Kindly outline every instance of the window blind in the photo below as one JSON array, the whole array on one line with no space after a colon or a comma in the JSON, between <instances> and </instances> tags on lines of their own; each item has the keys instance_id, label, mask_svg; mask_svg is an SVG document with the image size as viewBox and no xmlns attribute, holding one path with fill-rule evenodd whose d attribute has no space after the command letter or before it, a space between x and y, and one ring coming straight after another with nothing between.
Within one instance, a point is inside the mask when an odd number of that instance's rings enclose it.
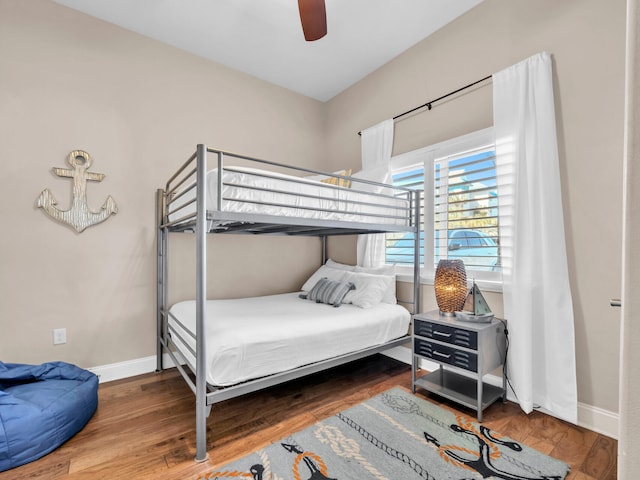
<instances>
[{"instance_id":1,"label":"window blind","mask_svg":"<svg viewBox=\"0 0 640 480\"><path fill-rule=\"evenodd\" d=\"M500 265L498 221L498 195L496 177L495 153L492 146L458 155L436 159L433 165L434 171L434 266L440 259L451 258L458 258L463 260L468 270L482 270L499 271Z\"/></svg>"}]
</instances>

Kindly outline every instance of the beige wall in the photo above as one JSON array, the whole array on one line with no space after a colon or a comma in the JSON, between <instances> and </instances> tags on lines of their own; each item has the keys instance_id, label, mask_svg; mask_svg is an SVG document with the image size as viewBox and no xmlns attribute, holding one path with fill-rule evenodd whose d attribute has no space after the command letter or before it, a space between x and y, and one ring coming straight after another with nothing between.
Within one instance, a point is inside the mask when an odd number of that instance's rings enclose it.
<instances>
[{"instance_id":1,"label":"beige wall","mask_svg":"<svg viewBox=\"0 0 640 480\"><path fill-rule=\"evenodd\" d=\"M619 328L619 312L608 307L608 298L620 296L621 195L625 0L488 0L324 105L91 18L45 0L0 0L0 183L3 232L0 241L1 360L32 363L59 358L88 367L144 357L154 353L155 260L154 247L154 193L175 166L201 143L247 154L330 170L345 167L360 168L359 130L546 49L554 55L556 98L568 252L575 311L579 401L617 412ZM235 237L212 238L210 295L217 297L283 291L300 284L315 263L316 240ZM70 183L51 174L51 166L63 166L68 152L81 147L94 155L93 171L106 173L105 181L89 185L89 204L96 209L110 193L119 205L119 214L79 235L49 219L33 205L41 189L50 188L62 207L69 205ZM396 124L395 154L492 125L491 86L485 86ZM330 244L330 254L338 260L354 260L353 239L344 238ZM188 296L189 268L178 268L176 298ZM52 347L51 329L66 326L69 339L67 345ZM423 286L424 308L434 308L432 287ZM490 294L489 302L496 313L501 314L500 295ZM177 258L192 267L193 259L184 250ZM190 242L190 236L177 236L173 244ZM406 284L401 286L402 297L411 296Z\"/></svg>"},{"instance_id":2,"label":"beige wall","mask_svg":"<svg viewBox=\"0 0 640 480\"><path fill-rule=\"evenodd\" d=\"M195 150L196 143L320 169L324 158L324 104L99 21L46 0L0 0L0 216L3 220L0 245L0 360L33 363L59 359L90 367L141 358L155 353L155 265L154 194L171 173ZM211 238L210 296L214 297L279 292L298 288L320 259L319 242L314 239L284 239L227 236ZM63 209L70 205L71 181L53 176L51 167L66 167L66 157L73 149L84 149L93 156L92 171L106 173L105 181L88 185L89 206L97 210L110 193L118 204L119 214L81 234L55 222L34 206L41 190L49 187ZM185 296L195 274L176 267L176 297ZM67 327L68 344L52 346L52 328ZM177 238L173 244L194 241L189 235ZM192 266L194 260L184 253L180 258Z\"/></svg>"},{"instance_id":3,"label":"beige wall","mask_svg":"<svg viewBox=\"0 0 640 480\"><path fill-rule=\"evenodd\" d=\"M609 308L609 299L621 294L621 209L624 79L625 0L575 0L486 0L481 4L327 103L327 144L330 157L357 168L360 162L358 131L511 65L543 50L554 54L556 107L569 267L575 314L578 397L580 402L614 412L618 410L619 310ZM453 100L442 103L430 111L396 122L394 153L401 153L492 125L492 88L488 83ZM347 260L355 258L354 249L341 243L332 245L335 255ZM424 309L435 308L431 286L423 286ZM489 301L495 313L502 313L501 296L491 293ZM410 289L402 287L408 297Z\"/></svg>"}]
</instances>

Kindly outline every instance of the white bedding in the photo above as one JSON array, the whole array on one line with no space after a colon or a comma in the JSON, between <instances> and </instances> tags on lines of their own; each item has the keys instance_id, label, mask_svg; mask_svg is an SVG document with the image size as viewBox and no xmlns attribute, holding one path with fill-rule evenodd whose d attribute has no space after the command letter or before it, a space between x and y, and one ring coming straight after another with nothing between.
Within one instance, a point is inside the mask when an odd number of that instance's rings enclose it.
<instances>
[{"instance_id":1,"label":"white bedding","mask_svg":"<svg viewBox=\"0 0 640 480\"><path fill-rule=\"evenodd\" d=\"M300 299L297 292L278 295L237 299L207 301L206 331L207 335L207 383L218 386L226 386L284 371L386 342L403 336L408 332L410 315L406 309L398 305L381 303L374 307L365 309L348 304L344 304L337 308ZM170 310L188 329L195 332L195 301L176 303ZM191 365L195 365L195 357L183 346L182 351ZM195 341L186 333L182 335L195 351ZM184 332L170 316L169 325ZM181 342L173 334L174 341L180 348Z\"/></svg>"},{"instance_id":2,"label":"white bedding","mask_svg":"<svg viewBox=\"0 0 640 480\"><path fill-rule=\"evenodd\" d=\"M330 220L391 225L408 225L408 202L405 198L383 197L362 191L368 187L353 183L353 189L345 189L317 181L261 170L234 166L232 171L224 169L222 194L223 198L221 211ZM207 173L207 210L217 212L218 172L216 168ZM183 217L195 211L195 203L169 216L171 220ZM195 188L175 203L181 205L194 198ZM175 206L171 205L170 210L174 210Z\"/></svg>"}]
</instances>

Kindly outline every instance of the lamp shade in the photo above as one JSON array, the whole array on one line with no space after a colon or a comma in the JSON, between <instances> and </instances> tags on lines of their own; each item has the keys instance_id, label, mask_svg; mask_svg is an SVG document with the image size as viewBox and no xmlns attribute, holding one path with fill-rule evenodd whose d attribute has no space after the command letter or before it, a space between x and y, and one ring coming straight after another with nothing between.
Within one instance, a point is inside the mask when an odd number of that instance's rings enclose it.
<instances>
[{"instance_id":1,"label":"lamp shade","mask_svg":"<svg viewBox=\"0 0 640 480\"><path fill-rule=\"evenodd\" d=\"M436 271L434 285L436 299L440 312L446 315L454 315L454 312L462 310L467 296L467 283L465 266L462 260L450 260L448 259L439 261Z\"/></svg>"}]
</instances>

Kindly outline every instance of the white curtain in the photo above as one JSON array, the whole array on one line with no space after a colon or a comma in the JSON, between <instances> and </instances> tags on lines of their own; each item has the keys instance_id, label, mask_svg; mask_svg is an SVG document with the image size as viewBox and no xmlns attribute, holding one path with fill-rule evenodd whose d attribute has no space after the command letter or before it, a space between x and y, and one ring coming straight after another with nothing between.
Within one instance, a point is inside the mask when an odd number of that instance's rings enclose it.
<instances>
[{"instance_id":1,"label":"white curtain","mask_svg":"<svg viewBox=\"0 0 640 480\"><path fill-rule=\"evenodd\" d=\"M500 205L500 233L503 262L504 313L507 320L510 340L508 371L510 381L522 409L527 413L538 406L567 421L577 423L577 399L573 312L567 265L554 104L551 56L547 53L540 53L493 75L494 119Z\"/></svg>"},{"instance_id":2,"label":"white curtain","mask_svg":"<svg viewBox=\"0 0 640 480\"><path fill-rule=\"evenodd\" d=\"M390 119L382 122L361 132L361 141L362 169L355 177L383 183L391 183L390 159L392 154L394 127L394 120ZM385 234L380 234L358 235L357 246L357 264L364 267L376 267L385 264ZM379 190L372 186L356 183L358 189Z\"/></svg>"}]
</instances>

